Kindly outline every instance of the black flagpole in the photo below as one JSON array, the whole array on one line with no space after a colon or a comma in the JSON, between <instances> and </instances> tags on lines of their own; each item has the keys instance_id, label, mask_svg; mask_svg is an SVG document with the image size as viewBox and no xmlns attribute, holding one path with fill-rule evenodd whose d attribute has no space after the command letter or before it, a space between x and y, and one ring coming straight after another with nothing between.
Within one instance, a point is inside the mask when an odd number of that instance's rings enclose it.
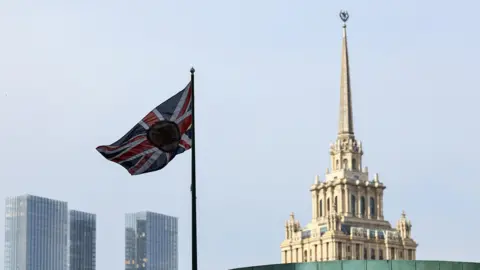
<instances>
[{"instance_id":1,"label":"black flagpole","mask_svg":"<svg viewBox=\"0 0 480 270\"><path fill-rule=\"evenodd\" d=\"M196 208L196 167L195 144L195 114L194 116L195 111L194 104L195 104L194 99L194 76L195 70L193 67L190 69L191 77L191 93L192 119L191 126L192 130L191 147L192 151L191 162L191 185L192 207L192 225L192 270L198 270L197 257L197 231Z\"/></svg>"}]
</instances>

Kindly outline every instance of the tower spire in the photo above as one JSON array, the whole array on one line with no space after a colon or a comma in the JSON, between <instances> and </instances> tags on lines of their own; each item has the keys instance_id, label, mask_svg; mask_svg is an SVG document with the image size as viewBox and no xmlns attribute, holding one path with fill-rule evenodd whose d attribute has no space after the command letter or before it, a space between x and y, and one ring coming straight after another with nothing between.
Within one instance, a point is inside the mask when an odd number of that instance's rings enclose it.
<instances>
[{"instance_id":1,"label":"tower spire","mask_svg":"<svg viewBox=\"0 0 480 270\"><path fill-rule=\"evenodd\" d=\"M347 11L340 11L339 15L341 20L344 22L343 29L342 47L341 68L340 98L339 126L338 131L338 137L354 137L353 119L352 104L351 93L350 76L347 39L346 23L349 18L349 15Z\"/></svg>"}]
</instances>

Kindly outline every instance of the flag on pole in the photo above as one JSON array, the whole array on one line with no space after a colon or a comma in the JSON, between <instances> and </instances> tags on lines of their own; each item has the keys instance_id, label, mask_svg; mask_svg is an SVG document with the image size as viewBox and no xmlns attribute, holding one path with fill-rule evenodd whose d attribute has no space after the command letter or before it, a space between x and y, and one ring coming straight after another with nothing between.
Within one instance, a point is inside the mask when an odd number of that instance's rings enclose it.
<instances>
[{"instance_id":1,"label":"flag on pole","mask_svg":"<svg viewBox=\"0 0 480 270\"><path fill-rule=\"evenodd\" d=\"M166 166L177 155L182 153L191 148L193 131L192 126L192 81L184 89L158 106L149 113L125 135L113 144L96 147L96 150L107 159L121 165L132 175L137 175L159 170Z\"/></svg>"}]
</instances>

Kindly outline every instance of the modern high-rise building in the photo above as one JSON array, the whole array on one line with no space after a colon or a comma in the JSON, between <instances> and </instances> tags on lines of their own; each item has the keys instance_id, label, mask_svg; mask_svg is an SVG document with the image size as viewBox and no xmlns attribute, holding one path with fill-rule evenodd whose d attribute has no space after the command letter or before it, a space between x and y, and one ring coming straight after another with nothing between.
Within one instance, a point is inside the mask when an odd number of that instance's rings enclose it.
<instances>
[{"instance_id":1,"label":"modern high-rise building","mask_svg":"<svg viewBox=\"0 0 480 270\"><path fill-rule=\"evenodd\" d=\"M21 195L23 196L10 197L6 199L5 245L4 270L65 270L67 266L68 215L67 203L61 201L29 195Z\"/></svg>"},{"instance_id":2,"label":"modern high-rise building","mask_svg":"<svg viewBox=\"0 0 480 270\"><path fill-rule=\"evenodd\" d=\"M96 215L94 214L73 210L69 210L69 217L69 270L96 270Z\"/></svg>"},{"instance_id":3,"label":"modern high-rise building","mask_svg":"<svg viewBox=\"0 0 480 270\"><path fill-rule=\"evenodd\" d=\"M126 214L125 229L125 270L178 270L178 218L151 212L134 213Z\"/></svg>"},{"instance_id":4,"label":"modern high-rise building","mask_svg":"<svg viewBox=\"0 0 480 270\"><path fill-rule=\"evenodd\" d=\"M412 237L411 232L412 225L403 211L395 229L384 217L384 191L386 187L377 174L370 178L368 170L364 165L362 159L364 152L364 147L354 134L354 130L349 60L346 25L344 24L342 42L339 121L336 141L329 147L330 165L322 181L317 175L314 183L310 188L312 203L312 220L303 228L292 213L285 224L285 237L281 245L281 263L293 263L338 260L415 260L417 244ZM340 16L344 23L348 20L348 13L341 11Z\"/></svg>"}]
</instances>

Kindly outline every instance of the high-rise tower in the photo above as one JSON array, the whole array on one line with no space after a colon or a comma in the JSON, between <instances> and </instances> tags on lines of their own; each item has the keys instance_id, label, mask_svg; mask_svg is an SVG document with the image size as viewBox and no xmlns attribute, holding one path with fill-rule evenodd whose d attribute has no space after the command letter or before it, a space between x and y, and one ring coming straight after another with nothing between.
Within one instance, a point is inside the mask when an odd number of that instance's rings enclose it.
<instances>
[{"instance_id":1,"label":"high-rise tower","mask_svg":"<svg viewBox=\"0 0 480 270\"><path fill-rule=\"evenodd\" d=\"M140 212L138 213L126 214L125 243L125 270L152 270L161 269L178 270L178 218L151 212Z\"/></svg>"},{"instance_id":2,"label":"high-rise tower","mask_svg":"<svg viewBox=\"0 0 480 270\"><path fill-rule=\"evenodd\" d=\"M282 263L308 262L314 261L364 259L374 260L415 259L417 243L411 238L411 224L403 212L396 228L392 228L389 222L384 220L383 209L383 192L386 187L379 179L378 173L370 180L367 167L363 167L362 159L363 153L362 143L355 138L354 130L349 60L346 23L349 17L347 12L341 11L340 16L343 22L340 93L340 107L337 139L330 147L330 167L326 172L324 181L320 181L318 175L310 189L312 197L312 221L302 228L298 220L291 214L285 225L285 238L281 245Z\"/></svg>"},{"instance_id":3,"label":"high-rise tower","mask_svg":"<svg viewBox=\"0 0 480 270\"><path fill-rule=\"evenodd\" d=\"M67 250L68 214L67 203L60 201L29 195L11 197L6 199L5 224L5 270L65 270L67 266Z\"/></svg>"},{"instance_id":4,"label":"high-rise tower","mask_svg":"<svg viewBox=\"0 0 480 270\"><path fill-rule=\"evenodd\" d=\"M69 270L96 270L96 216L95 214L83 212L75 210L69 210Z\"/></svg>"}]
</instances>

